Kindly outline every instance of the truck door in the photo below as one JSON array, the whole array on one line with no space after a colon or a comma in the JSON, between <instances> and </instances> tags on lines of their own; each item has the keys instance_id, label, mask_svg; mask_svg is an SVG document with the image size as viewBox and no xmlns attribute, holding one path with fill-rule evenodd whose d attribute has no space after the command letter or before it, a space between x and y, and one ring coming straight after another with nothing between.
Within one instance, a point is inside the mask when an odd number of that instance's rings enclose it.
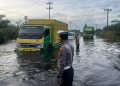
<instances>
[{"instance_id":1,"label":"truck door","mask_svg":"<svg viewBox=\"0 0 120 86\"><path fill-rule=\"evenodd\" d=\"M45 29L44 38L44 49L46 50L48 47L50 43L50 29Z\"/></svg>"}]
</instances>

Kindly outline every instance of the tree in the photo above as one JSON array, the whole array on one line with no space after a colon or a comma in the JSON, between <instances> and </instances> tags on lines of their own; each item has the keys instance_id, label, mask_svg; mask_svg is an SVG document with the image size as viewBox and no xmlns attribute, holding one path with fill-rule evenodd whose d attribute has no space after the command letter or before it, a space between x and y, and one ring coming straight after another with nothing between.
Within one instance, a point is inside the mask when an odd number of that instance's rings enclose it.
<instances>
[{"instance_id":1,"label":"tree","mask_svg":"<svg viewBox=\"0 0 120 86\"><path fill-rule=\"evenodd\" d=\"M0 21L6 16L1 14L0 17Z\"/></svg>"},{"instance_id":2,"label":"tree","mask_svg":"<svg viewBox=\"0 0 120 86\"><path fill-rule=\"evenodd\" d=\"M0 28L7 28L9 26L10 22L10 20L6 19L2 19L6 16L4 15L0 15Z\"/></svg>"}]
</instances>

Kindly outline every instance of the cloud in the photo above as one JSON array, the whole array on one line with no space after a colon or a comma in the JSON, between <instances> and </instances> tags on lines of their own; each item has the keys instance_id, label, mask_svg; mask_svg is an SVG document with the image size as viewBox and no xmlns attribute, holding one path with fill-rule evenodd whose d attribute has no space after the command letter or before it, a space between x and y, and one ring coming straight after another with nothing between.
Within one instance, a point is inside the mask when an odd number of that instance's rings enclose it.
<instances>
[{"instance_id":1,"label":"cloud","mask_svg":"<svg viewBox=\"0 0 120 86\"><path fill-rule=\"evenodd\" d=\"M85 23L87 23L91 25L100 24L97 26L104 26L106 22L106 12L103 10L106 8L112 9L112 11L110 13L110 17L109 22L118 16L120 12L120 0L50 0L54 3L50 6L54 8L51 11L51 18L56 19L69 23L69 21L72 21L73 27L77 25L82 28ZM16 21L15 20L15 18L17 22L17 19L22 19L25 17L23 16L28 16L28 18L48 18L48 10L46 8L49 6L46 3L49 1L47 0L13 0L0 0L0 12L5 13L9 19Z\"/></svg>"}]
</instances>

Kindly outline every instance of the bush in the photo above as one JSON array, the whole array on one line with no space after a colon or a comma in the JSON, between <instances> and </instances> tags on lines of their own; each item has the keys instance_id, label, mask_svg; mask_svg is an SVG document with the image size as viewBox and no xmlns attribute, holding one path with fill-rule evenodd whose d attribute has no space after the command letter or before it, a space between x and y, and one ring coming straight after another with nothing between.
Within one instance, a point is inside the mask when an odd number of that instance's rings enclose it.
<instances>
[{"instance_id":1,"label":"bush","mask_svg":"<svg viewBox=\"0 0 120 86\"><path fill-rule=\"evenodd\" d=\"M18 34L18 29L7 29L3 28L5 29L0 29L0 44L5 42L11 39L16 39Z\"/></svg>"}]
</instances>

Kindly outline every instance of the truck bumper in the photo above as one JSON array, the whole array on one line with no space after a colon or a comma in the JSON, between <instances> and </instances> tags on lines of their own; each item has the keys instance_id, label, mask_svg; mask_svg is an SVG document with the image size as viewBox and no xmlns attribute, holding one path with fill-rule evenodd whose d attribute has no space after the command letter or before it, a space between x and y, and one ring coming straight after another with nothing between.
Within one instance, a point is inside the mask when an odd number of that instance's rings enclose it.
<instances>
[{"instance_id":1,"label":"truck bumper","mask_svg":"<svg viewBox=\"0 0 120 86\"><path fill-rule=\"evenodd\" d=\"M18 47L17 46L16 51L26 52L35 51L41 51L43 49L31 48L23 48Z\"/></svg>"}]
</instances>

